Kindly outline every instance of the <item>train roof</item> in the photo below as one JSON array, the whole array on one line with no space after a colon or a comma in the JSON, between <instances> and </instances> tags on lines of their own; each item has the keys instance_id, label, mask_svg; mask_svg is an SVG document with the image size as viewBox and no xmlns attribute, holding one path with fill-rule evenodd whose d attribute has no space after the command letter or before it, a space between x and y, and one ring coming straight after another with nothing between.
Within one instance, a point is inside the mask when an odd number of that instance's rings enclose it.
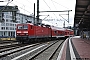
<instances>
[{"instance_id":1,"label":"train roof","mask_svg":"<svg viewBox=\"0 0 90 60\"><path fill-rule=\"evenodd\" d=\"M71 29L67 29L65 30L74 31Z\"/></svg>"},{"instance_id":2,"label":"train roof","mask_svg":"<svg viewBox=\"0 0 90 60\"><path fill-rule=\"evenodd\" d=\"M47 25L43 25L43 27L46 26L47 27L51 27L51 29L55 30L59 30L66 31L64 30L74 31L71 29L58 27ZM34 25L36 24L28 23L22 23L17 25L21 25L26 24L32 25ZM40 25L36 25L38 26L42 26L42 24L38 24Z\"/></svg>"},{"instance_id":3,"label":"train roof","mask_svg":"<svg viewBox=\"0 0 90 60\"><path fill-rule=\"evenodd\" d=\"M37 26L46 27L48 27L49 29L50 25L41 24L37 24L27 23L22 23L20 24L16 24L19 25L25 25L23 24L27 25L26 24Z\"/></svg>"},{"instance_id":4,"label":"train roof","mask_svg":"<svg viewBox=\"0 0 90 60\"><path fill-rule=\"evenodd\" d=\"M22 23L20 24L16 24L19 25L25 25L23 24L27 25L25 24L33 25L35 24L30 23Z\"/></svg>"},{"instance_id":5,"label":"train roof","mask_svg":"<svg viewBox=\"0 0 90 60\"><path fill-rule=\"evenodd\" d=\"M58 27L52 26L51 25L51 29L56 30L60 30L65 31L67 29Z\"/></svg>"},{"instance_id":6,"label":"train roof","mask_svg":"<svg viewBox=\"0 0 90 60\"><path fill-rule=\"evenodd\" d=\"M66 30L73 31L72 29L64 28L59 27L51 26L51 29L55 30L59 30L66 31Z\"/></svg>"}]
</instances>

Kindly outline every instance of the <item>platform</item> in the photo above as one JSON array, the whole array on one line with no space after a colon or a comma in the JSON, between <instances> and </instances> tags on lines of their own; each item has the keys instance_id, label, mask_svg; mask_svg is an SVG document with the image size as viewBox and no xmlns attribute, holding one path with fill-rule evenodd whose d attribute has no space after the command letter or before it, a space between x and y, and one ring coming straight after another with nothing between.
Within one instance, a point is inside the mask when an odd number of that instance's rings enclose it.
<instances>
[{"instance_id":1,"label":"platform","mask_svg":"<svg viewBox=\"0 0 90 60\"><path fill-rule=\"evenodd\" d=\"M67 39L66 40L63 45L61 50L58 56L57 60L90 60L90 40L86 39L82 39L82 38L75 36L77 37L71 37Z\"/></svg>"}]
</instances>

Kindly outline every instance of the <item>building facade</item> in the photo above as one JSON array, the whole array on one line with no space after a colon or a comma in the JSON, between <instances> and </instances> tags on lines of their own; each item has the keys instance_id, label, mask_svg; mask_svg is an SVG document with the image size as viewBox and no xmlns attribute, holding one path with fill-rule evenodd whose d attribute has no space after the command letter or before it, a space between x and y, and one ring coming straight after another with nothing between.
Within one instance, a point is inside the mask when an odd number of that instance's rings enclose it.
<instances>
[{"instance_id":1,"label":"building facade","mask_svg":"<svg viewBox=\"0 0 90 60\"><path fill-rule=\"evenodd\" d=\"M15 31L16 23L13 23L12 18L12 12L3 12L3 15L4 21L0 23L0 36L15 36Z\"/></svg>"}]
</instances>

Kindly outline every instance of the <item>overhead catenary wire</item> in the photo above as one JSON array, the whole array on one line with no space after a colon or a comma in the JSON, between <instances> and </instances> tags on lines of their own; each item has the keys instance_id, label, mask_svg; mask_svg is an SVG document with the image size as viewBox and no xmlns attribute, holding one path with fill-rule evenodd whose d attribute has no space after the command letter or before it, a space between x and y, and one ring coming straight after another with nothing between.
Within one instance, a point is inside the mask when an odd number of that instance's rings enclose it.
<instances>
[{"instance_id":1,"label":"overhead catenary wire","mask_svg":"<svg viewBox=\"0 0 90 60\"><path fill-rule=\"evenodd\" d=\"M29 13L33 13L29 11L27 11L27 10L23 8L18 6L20 8ZM10 4L12 4L16 6L16 4L12 3Z\"/></svg>"},{"instance_id":2,"label":"overhead catenary wire","mask_svg":"<svg viewBox=\"0 0 90 60\"><path fill-rule=\"evenodd\" d=\"M27 5L24 4L17 1L14 1L22 5L27 7ZM28 6L28 7L33 10L33 8ZM20 8L25 10L25 11L27 10L21 7ZM17 5L15 3L12 4Z\"/></svg>"},{"instance_id":3,"label":"overhead catenary wire","mask_svg":"<svg viewBox=\"0 0 90 60\"><path fill-rule=\"evenodd\" d=\"M28 2L29 4L32 4L28 6L31 9L33 10L34 9L33 5L34 5L34 3L35 3L35 5L37 4L36 1L35 2L31 2L32 1L26 0L26 2ZM17 1L14 1L27 7L27 5L23 4ZM39 7L45 10L44 8L41 7ZM37 6L35 6L36 8ZM37 12L36 10L35 12ZM31 5L32 5L32 6Z\"/></svg>"},{"instance_id":4,"label":"overhead catenary wire","mask_svg":"<svg viewBox=\"0 0 90 60\"><path fill-rule=\"evenodd\" d=\"M27 0L29 4L30 3L33 4L33 3L28 0Z\"/></svg>"},{"instance_id":5,"label":"overhead catenary wire","mask_svg":"<svg viewBox=\"0 0 90 60\"><path fill-rule=\"evenodd\" d=\"M61 17L66 21L68 22L67 19L63 18L60 14L59 16Z\"/></svg>"},{"instance_id":6,"label":"overhead catenary wire","mask_svg":"<svg viewBox=\"0 0 90 60\"><path fill-rule=\"evenodd\" d=\"M51 11L51 9L47 3L44 1L46 0L43 0L46 4L49 8ZM53 13L56 18L58 17Z\"/></svg>"},{"instance_id":7,"label":"overhead catenary wire","mask_svg":"<svg viewBox=\"0 0 90 60\"><path fill-rule=\"evenodd\" d=\"M56 3L68 9L70 9L66 7L52 0L51 1ZM69 23L69 20L68 20L64 18L60 15L58 16L60 16L66 21ZM71 11L73 10L68 10L68 12ZM55 5L54 6L55 8ZM69 14L68 13L68 15L69 15Z\"/></svg>"},{"instance_id":8,"label":"overhead catenary wire","mask_svg":"<svg viewBox=\"0 0 90 60\"><path fill-rule=\"evenodd\" d=\"M52 0L51 0L53 5L54 5L55 9L57 9Z\"/></svg>"},{"instance_id":9,"label":"overhead catenary wire","mask_svg":"<svg viewBox=\"0 0 90 60\"><path fill-rule=\"evenodd\" d=\"M56 9L57 9L52 0L51 0L55 8ZM61 18L60 20L62 21Z\"/></svg>"},{"instance_id":10,"label":"overhead catenary wire","mask_svg":"<svg viewBox=\"0 0 90 60\"><path fill-rule=\"evenodd\" d=\"M31 2L32 1L26 0L26 2L28 2L30 5L27 6L27 5L14 0L14 2L19 3L19 4L22 4L23 6L30 8L30 10L32 10L33 11L34 10L34 3L35 3L35 5L36 5L36 2ZM31 12L25 9L25 8L19 7L20 9L23 9L25 11L30 13L33 13L33 12ZM15 5L15 3L13 3ZM36 10L35 12L37 12ZM44 9L44 10L46 10ZM36 7L36 6L35 7ZM42 8L42 7L41 7Z\"/></svg>"},{"instance_id":11,"label":"overhead catenary wire","mask_svg":"<svg viewBox=\"0 0 90 60\"><path fill-rule=\"evenodd\" d=\"M51 9L48 4L47 4L45 0L43 0L46 4L50 10L51 10Z\"/></svg>"},{"instance_id":12,"label":"overhead catenary wire","mask_svg":"<svg viewBox=\"0 0 90 60\"><path fill-rule=\"evenodd\" d=\"M52 0L54 3L58 4L63 7L67 9L70 9L62 5L57 2Z\"/></svg>"},{"instance_id":13,"label":"overhead catenary wire","mask_svg":"<svg viewBox=\"0 0 90 60\"><path fill-rule=\"evenodd\" d=\"M14 1L25 6L26 6L28 5L26 5L17 1ZM28 6L30 9L32 8L32 9L34 8ZM29 4L30 4L30 3L29 2ZM33 4L33 3L32 2L32 4Z\"/></svg>"}]
</instances>

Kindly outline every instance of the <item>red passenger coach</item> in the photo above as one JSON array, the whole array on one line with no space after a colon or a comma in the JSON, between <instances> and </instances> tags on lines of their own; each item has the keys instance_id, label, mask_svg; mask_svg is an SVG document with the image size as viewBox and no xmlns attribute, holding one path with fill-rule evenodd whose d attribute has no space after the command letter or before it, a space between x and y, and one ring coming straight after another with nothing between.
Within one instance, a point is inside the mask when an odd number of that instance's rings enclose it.
<instances>
[{"instance_id":1,"label":"red passenger coach","mask_svg":"<svg viewBox=\"0 0 90 60\"><path fill-rule=\"evenodd\" d=\"M65 32L65 37L73 36L74 35L74 31L70 29L66 29Z\"/></svg>"},{"instance_id":2,"label":"red passenger coach","mask_svg":"<svg viewBox=\"0 0 90 60\"><path fill-rule=\"evenodd\" d=\"M65 29L64 28L52 27L51 26L52 32L52 36L53 38L57 38L66 37L64 35Z\"/></svg>"}]
</instances>

